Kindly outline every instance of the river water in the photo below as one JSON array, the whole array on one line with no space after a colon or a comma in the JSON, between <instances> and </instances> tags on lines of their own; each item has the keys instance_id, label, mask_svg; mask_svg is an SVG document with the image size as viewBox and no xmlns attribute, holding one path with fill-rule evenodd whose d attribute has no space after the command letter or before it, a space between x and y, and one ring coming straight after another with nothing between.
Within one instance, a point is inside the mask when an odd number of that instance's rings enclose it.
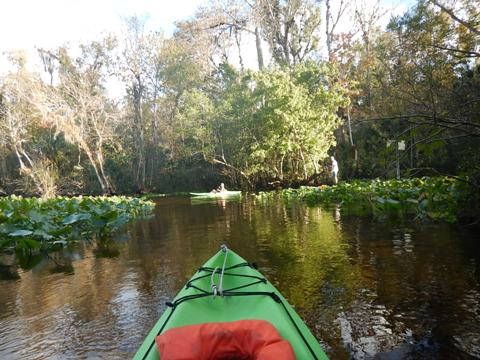
<instances>
[{"instance_id":1,"label":"river water","mask_svg":"<svg viewBox=\"0 0 480 360\"><path fill-rule=\"evenodd\" d=\"M174 197L158 199L154 217L134 223L109 244L82 243L69 250L42 258L31 270L18 269L7 255L0 256L3 277L18 278L0 281L0 359L128 359L132 356L165 307L192 274L224 243L249 261L257 262L259 269L284 295L305 321L332 359L480 359L480 238L471 230L459 227L401 221L379 222L367 217L346 216L337 208L308 207L299 203L280 200L261 201L246 197L241 200L193 201L188 198Z\"/></svg>"}]
</instances>

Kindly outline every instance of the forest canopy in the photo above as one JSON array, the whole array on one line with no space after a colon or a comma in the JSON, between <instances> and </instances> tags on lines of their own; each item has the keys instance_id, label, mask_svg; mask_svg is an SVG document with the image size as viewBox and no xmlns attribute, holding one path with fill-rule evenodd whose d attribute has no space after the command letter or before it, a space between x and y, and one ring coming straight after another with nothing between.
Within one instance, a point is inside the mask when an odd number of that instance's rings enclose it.
<instances>
[{"instance_id":1,"label":"forest canopy","mask_svg":"<svg viewBox=\"0 0 480 360\"><path fill-rule=\"evenodd\" d=\"M333 1L293 0L217 0L199 8L194 18L176 23L176 31L169 38L160 31L147 31L144 20L134 17L125 20L125 33L121 36L110 36L80 45L79 52L66 46L50 49L38 49L39 69L29 68L25 55L19 52L8 54L12 70L0 76L0 192L51 196L60 194L161 192L211 188L223 180L231 187L249 189L265 188L272 184L317 184L328 179L329 156L334 154L340 165L340 179L365 178L393 178L400 170L403 175L464 175L477 187L480 176L480 0L419 0L403 14L394 16L377 3L348 0ZM122 98L112 98L108 92L113 82L124 89ZM398 142L406 143L405 150L398 151ZM246 65L254 57L255 67ZM383 26L385 17L390 19L387 26Z\"/></svg>"}]
</instances>

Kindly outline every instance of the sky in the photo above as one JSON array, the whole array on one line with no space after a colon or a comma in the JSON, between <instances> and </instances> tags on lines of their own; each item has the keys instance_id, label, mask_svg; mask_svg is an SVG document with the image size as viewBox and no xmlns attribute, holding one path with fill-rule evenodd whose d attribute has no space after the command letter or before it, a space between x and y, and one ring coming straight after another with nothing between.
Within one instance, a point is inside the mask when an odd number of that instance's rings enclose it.
<instances>
[{"instance_id":1,"label":"sky","mask_svg":"<svg viewBox=\"0 0 480 360\"><path fill-rule=\"evenodd\" d=\"M115 32L121 28L123 18L135 15L142 16L147 15L148 22L162 28L166 34L171 33L174 28L174 21L192 16L196 8L205 0L80 0L17 0L2 2L2 9L0 13L0 50L15 48L28 48L34 45L48 47L57 46L63 43L92 39L102 33Z\"/></svg>"},{"instance_id":2,"label":"sky","mask_svg":"<svg viewBox=\"0 0 480 360\"><path fill-rule=\"evenodd\" d=\"M130 17L134 15L147 17L147 26L150 25L152 31L161 29L167 36L173 32L175 21L193 16L197 7L206 1L204 0L63 0L7 0L2 3L2 8L0 12L0 72L4 71L7 63L4 53L13 50L26 50L29 57L35 56L35 47L54 48L64 44L74 45L83 42L87 42L110 33L118 33L122 30L123 18Z\"/></svg>"}]
</instances>

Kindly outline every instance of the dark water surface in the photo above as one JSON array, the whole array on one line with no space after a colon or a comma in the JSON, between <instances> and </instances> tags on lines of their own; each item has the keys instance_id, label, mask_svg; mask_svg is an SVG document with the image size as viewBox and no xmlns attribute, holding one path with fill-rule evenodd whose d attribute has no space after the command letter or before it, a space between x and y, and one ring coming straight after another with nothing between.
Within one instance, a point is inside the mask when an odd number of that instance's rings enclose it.
<instances>
[{"instance_id":1,"label":"dark water surface","mask_svg":"<svg viewBox=\"0 0 480 360\"><path fill-rule=\"evenodd\" d=\"M332 359L461 359L480 358L480 235L457 227L396 221L379 223L370 219L342 215L338 209L312 208L296 203L285 203L281 201L259 202L249 198L238 201L193 202L188 198L162 198L158 202L154 218L136 223L110 245L83 244L68 252L50 255L29 271L6 267L13 259L1 254L2 274L19 275L17 280L0 280L0 359L130 359L164 309L164 303L172 298L196 269L218 250L220 244L224 243L248 260L257 262L260 270L285 296L305 320Z\"/></svg>"}]
</instances>

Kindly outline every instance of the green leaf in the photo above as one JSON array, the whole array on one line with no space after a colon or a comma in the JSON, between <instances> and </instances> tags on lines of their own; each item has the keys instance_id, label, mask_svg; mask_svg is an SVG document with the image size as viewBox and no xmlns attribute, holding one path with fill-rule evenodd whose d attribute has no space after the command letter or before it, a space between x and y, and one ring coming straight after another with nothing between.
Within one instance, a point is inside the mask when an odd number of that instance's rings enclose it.
<instances>
[{"instance_id":1,"label":"green leaf","mask_svg":"<svg viewBox=\"0 0 480 360\"><path fill-rule=\"evenodd\" d=\"M33 233L33 235L43 238L45 240L49 240L53 239L53 236L44 231L45 230L40 229L36 229Z\"/></svg>"},{"instance_id":2,"label":"green leaf","mask_svg":"<svg viewBox=\"0 0 480 360\"><path fill-rule=\"evenodd\" d=\"M125 214L121 214L118 218L113 221L110 225L112 229L116 229L121 227L126 224L129 220L129 216Z\"/></svg>"},{"instance_id":3,"label":"green leaf","mask_svg":"<svg viewBox=\"0 0 480 360\"><path fill-rule=\"evenodd\" d=\"M35 210L30 210L28 213L28 217L30 220L31 221L35 223L39 223L45 220L45 215L43 215L39 212Z\"/></svg>"},{"instance_id":4,"label":"green leaf","mask_svg":"<svg viewBox=\"0 0 480 360\"><path fill-rule=\"evenodd\" d=\"M73 214L67 217L63 220L63 224L68 225L81 221L88 220L91 218L91 214L81 213L79 214Z\"/></svg>"},{"instance_id":5,"label":"green leaf","mask_svg":"<svg viewBox=\"0 0 480 360\"><path fill-rule=\"evenodd\" d=\"M25 243L28 248L33 249L37 249L41 247L41 243L39 241L29 238L23 238L25 239L21 239L20 241Z\"/></svg>"},{"instance_id":6,"label":"green leaf","mask_svg":"<svg viewBox=\"0 0 480 360\"><path fill-rule=\"evenodd\" d=\"M18 230L16 230L9 233L8 235L12 237L22 237L31 235L34 232L30 230L26 230L20 229Z\"/></svg>"},{"instance_id":7,"label":"green leaf","mask_svg":"<svg viewBox=\"0 0 480 360\"><path fill-rule=\"evenodd\" d=\"M6 238L8 239L4 239L0 241L0 249L3 248L10 246L15 240L11 238Z\"/></svg>"},{"instance_id":8,"label":"green leaf","mask_svg":"<svg viewBox=\"0 0 480 360\"><path fill-rule=\"evenodd\" d=\"M50 234L54 236L58 236L70 233L72 232L72 227L70 226L65 226L56 229L50 232Z\"/></svg>"}]
</instances>

